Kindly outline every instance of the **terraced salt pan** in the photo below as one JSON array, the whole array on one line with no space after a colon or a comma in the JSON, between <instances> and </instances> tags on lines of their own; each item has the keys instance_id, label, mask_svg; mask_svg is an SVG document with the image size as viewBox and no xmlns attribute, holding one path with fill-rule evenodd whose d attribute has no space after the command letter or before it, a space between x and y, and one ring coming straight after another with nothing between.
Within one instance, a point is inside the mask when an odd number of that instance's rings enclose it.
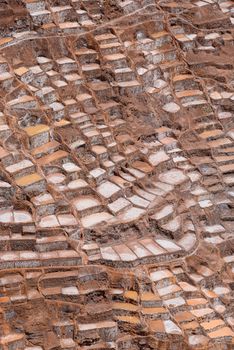
<instances>
[{"instance_id":1,"label":"terraced salt pan","mask_svg":"<svg viewBox=\"0 0 234 350\"><path fill-rule=\"evenodd\" d=\"M82 218L81 221L82 224L84 228L89 228L93 227L98 224L102 223L106 223L115 217L112 216L112 215L106 212L100 212L98 213L92 214Z\"/></svg>"}]
</instances>

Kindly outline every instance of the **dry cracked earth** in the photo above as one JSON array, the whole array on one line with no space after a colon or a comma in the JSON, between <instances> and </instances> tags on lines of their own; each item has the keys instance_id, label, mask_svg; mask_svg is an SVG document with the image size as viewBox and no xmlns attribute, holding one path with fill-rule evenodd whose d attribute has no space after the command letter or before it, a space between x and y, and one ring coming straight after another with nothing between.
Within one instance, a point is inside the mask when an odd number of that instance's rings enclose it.
<instances>
[{"instance_id":1,"label":"dry cracked earth","mask_svg":"<svg viewBox=\"0 0 234 350\"><path fill-rule=\"evenodd\" d=\"M234 147L234 2L230 0L105 0L0 0L0 350L230 350L234 348Z\"/></svg>"}]
</instances>

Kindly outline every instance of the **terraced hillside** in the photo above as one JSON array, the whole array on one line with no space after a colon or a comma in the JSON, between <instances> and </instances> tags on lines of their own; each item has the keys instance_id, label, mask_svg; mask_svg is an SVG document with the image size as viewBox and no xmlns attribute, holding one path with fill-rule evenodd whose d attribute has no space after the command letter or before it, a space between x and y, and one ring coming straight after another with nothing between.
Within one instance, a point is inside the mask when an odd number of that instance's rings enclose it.
<instances>
[{"instance_id":1,"label":"terraced hillside","mask_svg":"<svg viewBox=\"0 0 234 350\"><path fill-rule=\"evenodd\" d=\"M124 0L0 0L0 350L230 350L234 349L234 144L234 3L228 0Z\"/></svg>"}]
</instances>

